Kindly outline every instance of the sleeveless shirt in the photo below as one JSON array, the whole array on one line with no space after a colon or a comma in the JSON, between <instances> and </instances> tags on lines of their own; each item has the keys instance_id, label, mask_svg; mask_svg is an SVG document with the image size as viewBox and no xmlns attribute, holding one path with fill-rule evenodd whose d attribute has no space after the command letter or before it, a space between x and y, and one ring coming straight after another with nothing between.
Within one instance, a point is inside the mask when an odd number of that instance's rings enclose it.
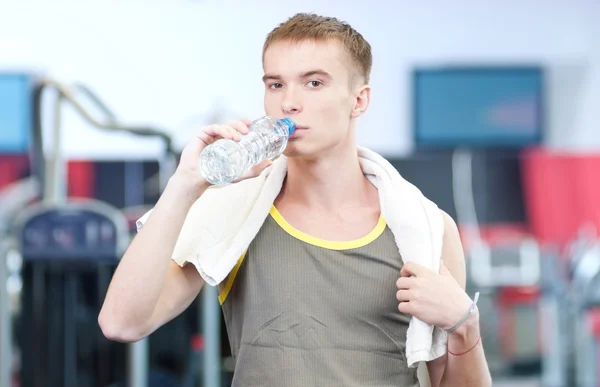
<instances>
[{"instance_id":1,"label":"sleeveless shirt","mask_svg":"<svg viewBox=\"0 0 600 387\"><path fill-rule=\"evenodd\" d=\"M406 334L410 317L397 310L396 283L403 263L392 233L382 218L374 230L365 237L350 242L332 242L312 237L294 228L273 208L257 235L228 277L219 298L222 308L232 353L236 363L232 386L290 387L329 386L381 386L418 387L417 370L408 368L405 353Z\"/></svg>"}]
</instances>

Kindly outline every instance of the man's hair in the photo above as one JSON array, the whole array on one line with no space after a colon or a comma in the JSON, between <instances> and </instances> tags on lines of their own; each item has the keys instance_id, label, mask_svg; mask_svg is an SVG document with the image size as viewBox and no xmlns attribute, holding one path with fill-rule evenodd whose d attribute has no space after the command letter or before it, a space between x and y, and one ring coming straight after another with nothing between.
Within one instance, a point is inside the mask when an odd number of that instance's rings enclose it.
<instances>
[{"instance_id":1,"label":"man's hair","mask_svg":"<svg viewBox=\"0 0 600 387\"><path fill-rule=\"evenodd\" d=\"M314 14L304 13L298 13L282 23L269 33L263 47L263 58L268 47L272 44L279 41L287 41L296 43L308 40L318 41L336 40L340 42L349 55L357 70L355 75L363 76L364 82L368 84L372 65L372 58L371 47L364 37L347 23L332 17L326 17Z\"/></svg>"}]
</instances>

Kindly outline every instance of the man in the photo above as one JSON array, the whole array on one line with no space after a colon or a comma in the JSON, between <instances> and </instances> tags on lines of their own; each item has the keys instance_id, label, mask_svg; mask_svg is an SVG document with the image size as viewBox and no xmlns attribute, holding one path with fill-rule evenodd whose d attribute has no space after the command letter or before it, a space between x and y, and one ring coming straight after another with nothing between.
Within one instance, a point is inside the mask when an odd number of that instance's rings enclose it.
<instances>
[{"instance_id":1,"label":"man","mask_svg":"<svg viewBox=\"0 0 600 387\"><path fill-rule=\"evenodd\" d=\"M355 138L356 120L367 110L370 99L369 75L372 61L370 45L352 27L335 19L309 14L297 14L270 33L264 45L263 59L266 113L272 117L291 117L298 126L284 154L288 157L288 174L269 216L249 248L219 289L229 337L236 363L234 386L323 386L328 385L418 386L416 371L408 368L404 353L407 328L411 315L445 330L459 325L448 337L448 354L427 363L432 386L486 387L492 385L480 339L477 308L469 315L473 302L464 291L465 281L464 255L455 223L444 213L443 263L438 273L412 263L403 264L391 232L382 219L377 189L364 177L358 161ZM236 140L247 132L248 120L205 127L184 149L179 166L144 226L132 242L114 276L98 321L109 339L128 342L142 339L186 309L198 294L204 282L192 264L181 267L170 260L186 216L192 205L209 186L197 170L197 161L203 148L221 137ZM267 161L249 171L242 179L256 177L271 163Z\"/></svg>"}]
</instances>

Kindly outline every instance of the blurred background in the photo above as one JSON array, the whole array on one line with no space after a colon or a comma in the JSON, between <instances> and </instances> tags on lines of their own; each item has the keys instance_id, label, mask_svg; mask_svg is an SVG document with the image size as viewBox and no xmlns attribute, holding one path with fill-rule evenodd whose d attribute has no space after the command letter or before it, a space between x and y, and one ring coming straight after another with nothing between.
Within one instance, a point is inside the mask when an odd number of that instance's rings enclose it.
<instances>
[{"instance_id":1,"label":"blurred background","mask_svg":"<svg viewBox=\"0 0 600 387\"><path fill-rule=\"evenodd\" d=\"M129 345L108 342L101 333L96 319L114 268L135 232L135 220L152 207L173 170L183 144L200 126L243 117L255 118L264 115L261 56L264 38L275 26L297 12L315 12L348 21L371 43L374 57L371 106L359 124L358 143L384 155L408 179L458 222L466 252L469 293L479 291L483 344L497 386L600 386L600 245L597 240L600 215L600 4L598 0L390 1L306 1L123 0L83 1L0 0L0 387L87 386L228 386L234 368L215 289L206 287L188 310L145 340Z\"/></svg>"}]
</instances>

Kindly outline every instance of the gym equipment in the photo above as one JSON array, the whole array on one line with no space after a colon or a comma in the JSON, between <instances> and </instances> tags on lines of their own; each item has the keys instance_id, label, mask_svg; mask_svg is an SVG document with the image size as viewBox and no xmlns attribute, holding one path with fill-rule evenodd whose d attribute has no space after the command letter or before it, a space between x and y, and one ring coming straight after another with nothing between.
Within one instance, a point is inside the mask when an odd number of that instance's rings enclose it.
<instances>
[{"instance_id":1,"label":"gym equipment","mask_svg":"<svg viewBox=\"0 0 600 387\"><path fill-rule=\"evenodd\" d=\"M569 294L569 312L572 324L571 357L574 361L573 369L576 375L576 385L581 387L598 385L597 367L598 357L596 353L597 341L594 336L593 331L588 323L589 319L595 317L594 312L600 304L600 242L595 242L583 250L573 273L571 294Z\"/></svg>"},{"instance_id":2,"label":"gym equipment","mask_svg":"<svg viewBox=\"0 0 600 387\"><path fill-rule=\"evenodd\" d=\"M19 272L22 264L21 257L12 241L8 237L8 231L16 214L32 200L39 196L39 188L36 180L30 178L15 182L0 191L0 386L10 386L13 373L13 339L12 318L18 306L14 304L15 297L22 285L22 280Z\"/></svg>"},{"instance_id":3,"label":"gym equipment","mask_svg":"<svg viewBox=\"0 0 600 387\"><path fill-rule=\"evenodd\" d=\"M597 365L599 359L597 351L598 343L598 324L599 320L598 307L600 303L600 242L596 238L595 233L582 229L575 240L571 242L563 255L556 253L544 261L542 268L542 292L541 311L542 315L541 326L545 342L542 366L542 387L584 387L598 385Z\"/></svg>"},{"instance_id":4,"label":"gym equipment","mask_svg":"<svg viewBox=\"0 0 600 387\"><path fill-rule=\"evenodd\" d=\"M157 137L163 140L166 156L159 161L159 191L163 189L177 164L177 155L168 134L153 128L123 126L119 124L114 114L91 90L80 84L65 85L50 79L41 79L33 89L33 128L30 145L32 178L38 185L40 202L29 206L19 217L15 224L8 227L10 238L0 238L10 242L10 255L19 257L18 278L23 277L23 288L14 298L23 305L16 326L0 320L0 335L9 336L14 329L23 361L20 384L25 387L33 385L43 387L46 382L53 385L89 385L94 382L104 385L126 385L130 387L146 387L160 371L149 374L149 338L129 345L110 342L102 337L97 324L97 314L109 280L118 260L132 233L132 219L145 211L139 204L140 193L139 186L133 191L126 193L128 208L118 210L110 205L93 200L68 200L66 192L66 162L62 149L56 145L45 155L42 136L42 101L48 91L53 91L53 144L61 144L62 107L67 103L89 124L99 129L125 132L148 137ZM198 313L198 329L194 328L192 333L202 332L204 337L204 350L199 364L190 364L189 374L201 379L206 386L221 386L220 333L220 313L216 288L206 287L196 306ZM0 343L0 361L2 373L8 378L13 357L7 340ZM114 235L114 239L105 241L103 253L99 254L96 243L103 232ZM126 179L132 179L135 186L140 180L140 171L134 167L127 170ZM82 99L94 105L94 110L103 113L102 121L91 116ZM6 261L2 255L0 275L7 276ZM16 266L11 264L11 276ZM101 222L105 228L97 226Z\"/></svg>"},{"instance_id":5,"label":"gym equipment","mask_svg":"<svg viewBox=\"0 0 600 387\"><path fill-rule=\"evenodd\" d=\"M148 137L157 137L163 140L166 155L159 163L159 190L163 189L177 164L177 154L174 149L170 137L160 130L142 127L131 127L120 125L111 111L90 89L78 84L69 87L52 80L43 80L35 91L35 122L32 147L35 155L43 155L41 128L41 101L46 89L56 91L54 103L54 144L60 144L61 130L61 107L66 101L90 124L101 129L125 132ZM92 214L102 213L106 215L106 224L112 224L120 233L124 228L115 226L127 220L121 215L137 211L139 204L134 198L125 202L135 210L127 209L118 216L115 208L93 201L68 201L66 197L65 170L65 161L60 147L55 147L47 158L41 156L33 161L33 169L40 178L41 184L44 188L43 202L32 207L28 214L43 214L52 227L58 227L59 238L78 246L85 245L81 232L73 234L63 230L63 214L70 212L73 224L82 223ZM108 255L97 263L97 256L82 248L76 251L80 260L74 265L74 253L66 254L61 263L55 260L51 265L40 256L36 257L25 256L24 274L40 277L26 283L37 282L44 275L48 286L59 286L59 278L63 275L65 289L58 292L67 296L75 287L87 286L87 293L96 293L99 299L104 296L106 290L104 286L110 278L109 268L114 268L117 262ZM220 386L221 380L220 343L220 313L216 287L206 287L198 301L199 331L204 333L205 348L202 363L196 366L202 369L201 376L205 386ZM151 380L149 373L149 338L127 346L127 361L123 360L120 364L127 364L127 387L146 387ZM91 360L84 364L78 364L79 374L54 372L53 378L65 378L69 382L84 383L75 378L83 378L92 365ZM87 359L107 359L107 353L120 354L119 345L100 338L98 343L104 343L100 354L92 356L88 354ZM61 301L70 307L66 312L76 306L85 305L96 314L90 324L97 329L97 305L87 299L85 304L81 298L68 300ZM21 227L14 237L23 242L32 228L32 220L25 216L18 220ZM81 95L95 105L96 109L104 114L104 121L97 120L90 115L80 100ZM106 369L106 360L96 360L103 366L97 365L98 370ZM114 386L126 383L115 375ZM131 198L140 197L139 192L130 192L127 196ZM55 269L59 264L64 266L63 274L58 273ZM139 171L133 170L127 178L139 176ZM65 361L73 362L72 344L71 351ZM125 373L124 369L114 368L117 374ZM105 372L100 377L105 378L112 377ZM83 282L74 278L88 278ZM93 346L94 340L89 340L88 345ZM77 328L72 320L69 326ZM64 252L70 252L68 245ZM32 269L39 265L38 271ZM95 277L89 273L98 273ZM86 328L83 322L80 327ZM95 281L96 285L89 285ZM54 314L52 318L58 319Z\"/></svg>"},{"instance_id":6,"label":"gym equipment","mask_svg":"<svg viewBox=\"0 0 600 387\"><path fill-rule=\"evenodd\" d=\"M104 386L118 376L119 365L126 362L119 356L124 344L106 342L96 322L98 310L102 303L112 272L129 241L126 220L118 210L100 202L92 201L79 202L71 201L68 205L43 203L32 206L23 211L16 221L13 233L24 262L23 311L19 326L23 357L23 363L33 365L35 373L23 368L21 379L24 386ZM130 386L146 385L133 377ZM85 297L95 293L97 297Z\"/></svg>"},{"instance_id":7,"label":"gym equipment","mask_svg":"<svg viewBox=\"0 0 600 387\"><path fill-rule=\"evenodd\" d=\"M38 180L34 178L26 178L19 181L20 176L11 174L12 165L8 163L8 173L2 173L7 179L0 184L9 183L0 192L0 386L13 386L14 369L18 367L13 342L13 316L19 311L18 295L22 286L20 271L22 263L21 258L13 242L9 237L9 233L13 219L18 212L30 202L40 197L40 188ZM0 152L9 155L16 160L27 154L29 142L29 136L33 106L31 95L33 80L28 74L16 73L0 73L0 121L2 125L0 132ZM2 165L3 172L6 165Z\"/></svg>"},{"instance_id":8,"label":"gym equipment","mask_svg":"<svg viewBox=\"0 0 600 387\"><path fill-rule=\"evenodd\" d=\"M530 333L538 331L539 318L538 313L540 270L542 251L535 238L521 236L492 243L487 242L481 235L474 197L472 165L472 153L467 149L458 149L453 152L452 164L453 194L462 236L467 242L467 266L468 270L467 285L470 292L480 291L481 329L490 368L493 373L510 373L519 368L531 369L537 367L541 360L541 353L539 337Z\"/></svg>"},{"instance_id":9,"label":"gym equipment","mask_svg":"<svg viewBox=\"0 0 600 387\"><path fill-rule=\"evenodd\" d=\"M22 284L19 272L21 263L20 258L14 246L8 238L8 232L15 214L30 201L39 196L39 188L36 179L25 179L21 181L15 181L19 178L11 176L9 167L8 178L9 185L0 190L0 386L11 386L15 363L13 353L13 339L12 318L18 307L15 302L15 295L19 290ZM2 125L0 132L0 152L20 156L27 152L32 105L31 92L32 79L27 75L19 73L1 73L0 78L0 121ZM8 182L4 180L1 184Z\"/></svg>"},{"instance_id":10,"label":"gym equipment","mask_svg":"<svg viewBox=\"0 0 600 387\"><path fill-rule=\"evenodd\" d=\"M458 149L453 156L453 186L456 210L460 223L466 225L465 232L466 237L471 241L470 251L471 259L469 265L471 277L474 285L480 287L489 287L494 288L506 286L532 286L538 284L540 280L540 247L535 239L529 238L499 244L493 247L484 241L479 232L479 224L474 202L472 182L472 154L467 150Z\"/></svg>"},{"instance_id":11,"label":"gym equipment","mask_svg":"<svg viewBox=\"0 0 600 387\"><path fill-rule=\"evenodd\" d=\"M541 270L540 325L541 334L544 339L542 349L541 385L551 387L563 387L573 385L566 382L573 379L570 376L570 346L571 348L569 329L569 301L568 297L569 285L569 269L558 252L557 250L546 255L542 261Z\"/></svg>"},{"instance_id":12,"label":"gym equipment","mask_svg":"<svg viewBox=\"0 0 600 387\"><path fill-rule=\"evenodd\" d=\"M24 285L22 294L23 312L18 325L23 361L21 377L24 386L62 385L66 386L89 385L93 382L101 386L122 378L126 370L116 365L128 363L127 385L133 387L147 386L148 369L148 342L144 340L128 346L128 359L111 365L110 361L119 361L121 353L125 353L124 345L110 342L102 337L97 322L97 313L103 300L112 272L129 241L129 235L126 218L117 209L96 201L68 201L66 193L66 166L61 147L61 115L63 106L66 101L90 124L101 129L127 132L142 136L162 138L167 156L162 162L160 181L162 190L176 163L176 156L169 136L153 128L121 126L117 123L114 115L90 89L78 84L69 87L49 79L40 81L34 91L34 120L31 149L34 156L32 166L33 172L43 189L42 202L30 206L19 218L12 234L23 258ZM47 90L55 90L53 148L49 156L45 157L42 139L42 100ZM90 115L81 100L81 96L92 102L105 117L101 123ZM91 293L98 295L93 300L84 298ZM44 302L44 294L50 295L48 301ZM84 362L76 364L78 358Z\"/></svg>"},{"instance_id":13,"label":"gym equipment","mask_svg":"<svg viewBox=\"0 0 600 387\"><path fill-rule=\"evenodd\" d=\"M64 101L68 102L89 124L99 129L108 131L129 133L143 137L160 138L164 144L165 157L159 161L160 167L159 183L161 190L165 187L167 182L177 165L177 154L173 146L172 139L164 131L150 127L125 126L118 123L115 115L99 97L88 88L80 84L75 84L70 87L50 79L41 82L36 92L36 111L40 114L42 94L48 89L53 89L58 93L55 104L53 144L60 144L61 138L61 109ZM61 184L65 179L65 161L60 147L56 145L47 161L43 158L40 159L38 169L45 170L46 179L45 184L46 199L51 201L62 200L66 197L64 190L67 184ZM81 94L96 106L105 116L104 122L98 120L89 113L81 100ZM34 130L34 146L43 155L41 128ZM36 127L41 127L41 117L37 116Z\"/></svg>"}]
</instances>

